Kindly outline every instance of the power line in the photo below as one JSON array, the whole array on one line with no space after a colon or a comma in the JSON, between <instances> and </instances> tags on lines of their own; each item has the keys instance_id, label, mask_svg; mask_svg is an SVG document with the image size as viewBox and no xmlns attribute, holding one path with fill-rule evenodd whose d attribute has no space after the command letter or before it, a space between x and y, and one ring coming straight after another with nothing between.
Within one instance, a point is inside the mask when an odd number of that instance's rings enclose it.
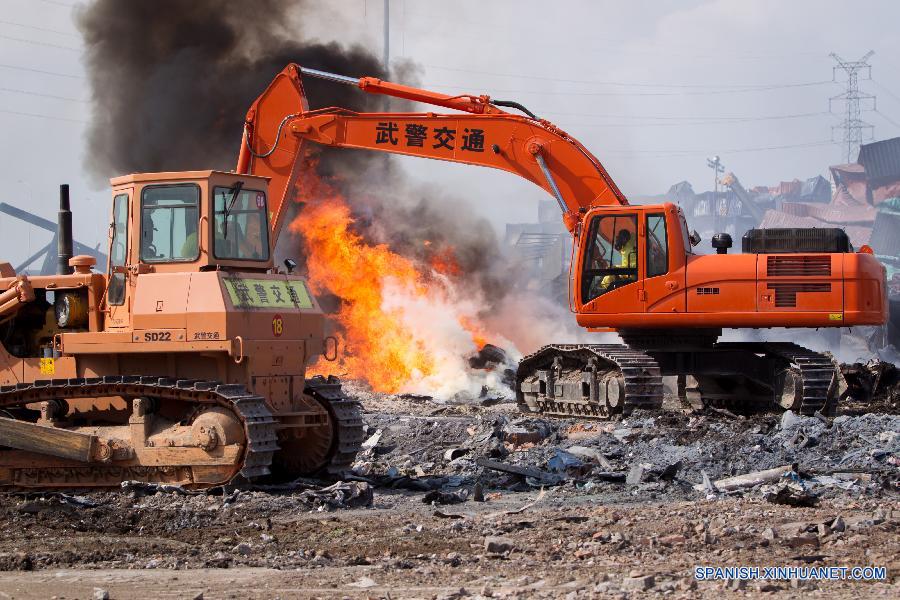
<instances>
[{"instance_id":1,"label":"power line","mask_svg":"<svg viewBox=\"0 0 900 600\"><path fill-rule=\"evenodd\" d=\"M605 149L601 152L608 154L633 155L633 156L642 155L661 157L672 157L698 155L709 154L710 150L625 150ZM816 147L834 145L832 140L821 141L796 144L732 149L721 151L721 154L731 154L790 149Z\"/></svg>"},{"instance_id":2,"label":"power line","mask_svg":"<svg viewBox=\"0 0 900 600\"><path fill-rule=\"evenodd\" d=\"M22 112L3 109L0 109L0 113L13 114L11 115L23 116L53 120L77 123L82 124L87 124L87 121L63 117L46 115L33 113Z\"/></svg>"},{"instance_id":3,"label":"power line","mask_svg":"<svg viewBox=\"0 0 900 600\"><path fill-rule=\"evenodd\" d=\"M900 102L900 96L896 95L889 89L870 77L869 81L888 95L899 102Z\"/></svg>"},{"instance_id":4,"label":"power line","mask_svg":"<svg viewBox=\"0 0 900 600\"><path fill-rule=\"evenodd\" d=\"M80 53L83 51L79 48L75 48L67 46L34 40L18 38L5 35L0 35L0 39L4 39L24 43L67 50Z\"/></svg>"},{"instance_id":5,"label":"power line","mask_svg":"<svg viewBox=\"0 0 900 600\"><path fill-rule=\"evenodd\" d=\"M4 92L41 97L59 100L83 103L87 103L90 101L74 98L47 94L12 88L0 87L0 92Z\"/></svg>"},{"instance_id":6,"label":"power line","mask_svg":"<svg viewBox=\"0 0 900 600\"><path fill-rule=\"evenodd\" d=\"M722 116L672 115L664 116L613 114L607 114L570 112L542 111L541 115L581 116L616 119L640 119L670 121L698 121L725 122L755 120L770 120L787 119L832 114L826 111L814 113L803 113L783 115L759 116Z\"/></svg>"},{"instance_id":7,"label":"power line","mask_svg":"<svg viewBox=\"0 0 900 600\"><path fill-rule=\"evenodd\" d=\"M900 123L898 123L889 117L887 115L876 109L873 111L880 116L885 120L891 124L899 128L900 128Z\"/></svg>"},{"instance_id":8,"label":"power line","mask_svg":"<svg viewBox=\"0 0 900 600\"><path fill-rule=\"evenodd\" d=\"M598 126L602 127L609 126L621 127L642 126L668 126L722 124L794 119L833 115L829 112L823 110L822 112L750 117L705 117L701 116L695 117L684 116L680 117L666 117L631 115L607 115L587 113L564 113L542 112L541 115L579 116L592 116L601 118L620 119L646 119L651 122L621 123L581 123L580 126Z\"/></svg>"},{"instance_id":9,"label":"power line","mask_svg":"<svg viewBox=\"0 0 900 600\"><path fill-rule=\"evenodd\" d=\"M72 79L85 79L83 76L49 71L13 65L0 64L0 68L10 69L36 73Z\"/></svg>"},{"instance_id":10,"label":"power line","mask_svg":"<svg viewBox=\"0 0 900 600\"><path fill-rule=\"evenodd\" d=\"M546 81L570 83L577 83L625 87L667 88L695 88L718 89L749 89L783 87L787 88L821 84L831 82L817 82L786 84L677 84L651 83L625 82L610 81L573 79L521 74L516 74L449 67L425 64L424 67L450 71L474 74Z\"/></svg>"},{"instance_id":11,"label":"power line","mask_svg":"<svg viewBox=\"0 0 900 600\"><path fill-rule=\"evenodd\" d=\"M554 47L576 49L581 53L614 53L658 56L663 52L666 56L699 59L759 60L771 60L805 56L821 57L823 53L810 51L804 52L799 51L780 54L726 54L718 49L713 53L698 47L664 45L643 42L640 48L628 47L624 45L636 41L632 39L614 39L603 36L604 41L614 42L609 45L596 46L592 43L597 41L597 35L583 36L586 43L560 43L547 41L545 31L534 34L541 38L540 48ZM523 39L532 39L526 36L511 40L497 39L495 31L482 30L484 35L467 35L456 30L453 34L453 39L471 39L482 44L496 44L511 47L520 47ZM415 12L405 11L405 15L438 21L445 25L447 22L483 25L483 22L465 19L441 17ZM432 34L432 28L414 27L404 27L415 32ZM466 29L477 34L478 30L467 26Z\"/></svg>"},{"instance_id":12,"label":"power line","mask_svg":"<svg viewBox=\"0 0 900 600\"><path fill-rule=\"evenodd\" d=\"M612 96L623 97L648 96L705 96L735 94L758 92L789 88L810 87L834 84L833 80L823 80L825 81L809 82L783 85L763 86L755 88L718 90L666 92L565 92L541 90L504 89L490 88L483 90L492 94L499 93L504 93L576 97L580 96L597 97ZM453 86L425 82L424 86L437 89L447 89L457 91L462 87L458 85Z\"/></svg>"},{"instance_id":13,"label":"power line","mask_svg":"<svg viewBox=\"0 0 900 600\"><path fill-rule=\"evenodd\" d=\"M71 3L60 1L62 0L39 0L42 2L68 8L74 8L75 5Z\"/></svg>"},{"instance_id":14,"label":"power line","mask_svg":"<svg viewBox=\"0 0 900 600\"><path fill-rule=\"evenodd\" d=\"M45 32L81 39L81 36L79 35L64 31L46 28L25 24L2 20L0 20L0 24L10 25L13 26L32 30Z\"/></svg>"},{"instance_id":15,"label":"power line","mask_svg":"<svg viewBox=\"0 0 900 600\"><path fill-rule=\"evenodd\" d=\"M733 125L744 124L757 121L729 121L721 122L700 121L696 122L671 122L667 123L659 122L640 123L642 122L626 123L567 123L556 122L556 124L563 126L564 129L583 128L616 129L641 128L659 128L713 126L722 127L728 125ZM823 116L830 113L822 113Z\"/></svg>"}]
</instances>

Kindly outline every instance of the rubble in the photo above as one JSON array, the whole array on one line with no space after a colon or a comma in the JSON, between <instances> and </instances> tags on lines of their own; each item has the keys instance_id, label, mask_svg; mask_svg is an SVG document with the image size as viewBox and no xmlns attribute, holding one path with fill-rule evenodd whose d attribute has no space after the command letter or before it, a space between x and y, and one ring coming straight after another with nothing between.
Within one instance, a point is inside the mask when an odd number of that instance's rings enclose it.
<instances>
[{"instance_id":1,"label":"rubble","mask_svg":"<svg viewBox=\"0 0 900 600\"><path fill-rule=\"evenodd\" d=\"M712 482L713 489L718 491L725 492L737 490L757 486L767 482L776 481L789 474L796 472L797 464L792 464L770 469L722 479ZM709 486L705 483L693 486L696 490L701 491L708 490Z\"/></svg>"},{"instance_id":2,"label":"rubble","mask_svg":"<svg viewBox=\"0 0 900 600\"><path fill-rule=\"evenodd\" d=\"M109 600L110 596L108 591L104 589L100 588L94 588L93 593L93 600Z\"/></svg>"},{"instance_id":3,"label":"rubble","mask_svg":"<svg viewBox=\"0 0 900 600\"><path fill-rule=\"evenodd\" d=\"M818 502L818 497L810 492L808 488L798 481L784 481L774 486L767 486L763 488L763 498L767 501L772 503L798 507L809 507L816 506Z\"/></svg>"},{"instance_id":4,"label":"rubble","mask_svg":"<svg viewBox=\"0 0 900 600\"><path fill-rule=\"evenodd\" d=\"M358 481L349 481L347 482L338 482L330 486L315 490L306 490L298 494L298 498L310 505L320 509L355 508L372 506L373 500L373 489L369 483Z\"/></svg>"},{"instance_id":5,"label":"rubble","mask_svg":"<svg viewBox=\"0 0 900 600\"><path fill-rule=\"evenodd\" d=\"M855 401L862 401L863 405L859 410L867 412L879 408L888 411L897 411L900 407L900 369L894 364L875 358L866 363L859 362L842 366L842 372L848 388L842 395L840 401L847 405ZM845 408L855 408L854 405Z\"/></svg>"},{"instance_id":6,"label":"rubble","mask_svg":"<svg viewBox=\"0 0 900 600\"><path fill-rule=\"evenodd\" d=\"M621 586L623 590L630 591L646 591L652 589L655 585L655 578L651 575L642 576L638 575L636 576L630 576L624 579L623 580Z\"/></svg>"},{"instance_id":7,"label":"rubble","mask_svg":"<svg viewBox=\"0 0 900 600\"><path fill-rule=\"evenodd\" d=\"M463 503L468 499L468 490L461 490L454 492L445 492L437 490L432 490L424 495L421 502L428 504L437 504L442 505Z\"/></svg>"},{"instance_id":8,"label":"rubble","mask_svg":"<svg viewBox=\"0 0 900 600\"><path fill-rule=\"evenodd\" d=\"M497 554L505 554L515 550L515 543L511 539L503 537L486 537L484 543L484 547L487 552Z\"/></svg>"},{"instance_id":9,"label":"rubble","mask_svg":"<svg viewBox=\"0 0 900 600\"><path fill-rule=\"evenodd\" d=\"M565 479L563 476L553 473L532 467L514 465L483 458L476 460L477 465L490 469L513 474L518 475L542 485L554 485L562 483Z\"/></svg>"},{"instance_id":10,"label":"rubble","mask_svg":"<svg viewBox=\"0 0 900 600\"><path fill-rule=\"evenodd\" d=\"M605 469L609 470L613 469L613 467L609 460L600 452L597 449L580 446L570 446L567 451L572 455L594 461Z\"/></svg>"},{"instance_id":11,"label":"rubble","mask_svg":"<svg viewBox=\"0 0 900 600\"><path fill-rule=\"evenodd\" d=\"M176 564L235 573L238 567L274 566L287 573L314 573L343 568L339 594L353 596L368 588L351 586L367 577L385 588L409 573L453 582L466 568L484 578L474 589L515 590L523 597L535 596L539 579L558 593L566 582L553 579L576 565L589 581L582 590L606 589L611 594L686 593L699 584L682 581L696 562L730 561L740 553L761 562L782 549L803 562L825 553L833 560L877 560L854 554L878 541L883 546L900 517L890 503L897 498L897 466L889 461L900 456L900 414L843 414L824 420L813 416L764 414L735 419L714 411L637 412L618 422L586 422L523 417L511 402L488 407L454 407L434 415L435 403L393 399L393 405L376 403L364 413L367 443L350 472L337 484L308 478L283 484L201 492L158 486L128 486L129 492L30 493L0 496L7 522L1 522L0 582L5 569L44 569L66 564L103 568L133 564L151 570L172 568ZM100 550L65 541L78 527L111 540ZM540 432L540 440L514 444L506 435L515 431ZM607 565L608 579L597 581L591 566ZM514 583L525 574L540 574L527 583ZM816 443L797 444L799 431ZM802 501L801 486L818 504ZM486 547L488 537L503 540ZM758 592L751 582L743 592ZM103 583L114 598L118 590Z\"/></svg>"}]
</instances>

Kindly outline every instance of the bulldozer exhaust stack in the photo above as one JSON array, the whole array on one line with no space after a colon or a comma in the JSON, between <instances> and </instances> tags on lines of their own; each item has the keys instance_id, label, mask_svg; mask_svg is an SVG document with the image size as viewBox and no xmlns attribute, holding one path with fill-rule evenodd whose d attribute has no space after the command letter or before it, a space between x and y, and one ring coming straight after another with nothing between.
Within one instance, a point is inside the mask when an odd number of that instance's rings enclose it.
<instances>
[{"instance_id":1,"label":"bulldozer exhaust stack","mask_svg":"<svg viewBox=\"0 0 900 600\"><path fill-rule=\"evenodd\" d=\"M73 268L69 265L69 261L73 256L73 240L72 213L70 209L69 184L60 184L60 201L58 215L57 244L58 250L58 261L57 274L62 275L72 274Z\"/></svg>"}]
</instances>

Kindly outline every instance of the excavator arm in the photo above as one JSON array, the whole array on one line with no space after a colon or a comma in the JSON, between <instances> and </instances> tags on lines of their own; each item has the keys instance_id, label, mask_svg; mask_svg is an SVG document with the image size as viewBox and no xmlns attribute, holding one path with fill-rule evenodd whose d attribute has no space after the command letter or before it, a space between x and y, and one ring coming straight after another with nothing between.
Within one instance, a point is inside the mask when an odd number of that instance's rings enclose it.
<instances>
[{"instance_id":1,"label":"excavator arm","mask_svg":"<svg viewBox=\"0 0 900 600\"><path fill-rule=\"evenodd\" d=\"M600 162L579 142L546 120L507 113L487 96L451 96L368 78L355 79L303 68L291 63L278 75L247 112L237 172L270 177L270 212L274 241L280 233L288 200L301 167L303 142L310 141L327 146L374 150L495 168L519 175L542 188L556 198L568 229L574 232L581 210L600 205L628 205L626 199ZM363 91L416 101L461 111L468 114L405 113L358 113L339 108L309 110L301 79L301 73L357 86ZM526 110L515 102L502 102L504 106Z\"/></svg>"}]
</instances>

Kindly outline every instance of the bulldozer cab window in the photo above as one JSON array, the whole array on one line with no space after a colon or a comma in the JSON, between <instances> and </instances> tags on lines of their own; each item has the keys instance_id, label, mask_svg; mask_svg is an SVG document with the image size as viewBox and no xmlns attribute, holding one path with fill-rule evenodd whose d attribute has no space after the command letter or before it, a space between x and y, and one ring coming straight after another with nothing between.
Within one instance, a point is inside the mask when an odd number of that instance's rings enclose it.
<instances>
[{"instance_id":1,"label":"bulldozer cab window","mask_svg":"<svg viewBox=\"0 0 900 600\"><path fill-rule=\"evenodd\" d=\"M668 252L666 224L664 214L649 214L647 218L647 278L663 275L667 273L669 269L668 264Z\"/></svg>"},{"instance_id":2,"label":"bulldozer cab window","mask_svg":"<svg viewBox=\"0 0 900 600\"><path fill-rule=\"evenodd\" d=\"M268 225L266 197L264 192L255 190L217 187L214 190L214 256L218 259L266 261L269 257Z\"/></svg>"},{"instance_id":3,"label":"bulldozer cab window","mask_svg":"<svg viewBox=\"0 0 900 600\"><path fill-rule=\"evenodd\" d=\"M112 272L115 267L124 267L127 261L128 233L128 194L119 194L114 197L113 204L113 220L111 224L111 234L109 258L110 273L107 294L107 301L109 305L123 305L125 298L125 274Z\"/></svg>"},{"instance_id":4,"label":"bulldozer cab window","mask_svg":"<svg viewBox=\"0 0 900 600\"><path fill-rule=\"evenodd\" d=\"M624 214L593 217L586 240L588 245L585 250L582 277L582 302L585 303L615 289L637 281L638 271L637 214Z\"/></svg>"},{"instance_id":5,"label":"bulldozer cab window","mask_svg":"<svg viewBox=\"0 0 900 600\"><path fill-rule=\"evenodd\" d=\"M200 187L194 184L162 185L145 187L142 194L141 233L141 260L150 263L181 262L191 262L199 257L198 235Z\"/></svg>"}]
</instances>

